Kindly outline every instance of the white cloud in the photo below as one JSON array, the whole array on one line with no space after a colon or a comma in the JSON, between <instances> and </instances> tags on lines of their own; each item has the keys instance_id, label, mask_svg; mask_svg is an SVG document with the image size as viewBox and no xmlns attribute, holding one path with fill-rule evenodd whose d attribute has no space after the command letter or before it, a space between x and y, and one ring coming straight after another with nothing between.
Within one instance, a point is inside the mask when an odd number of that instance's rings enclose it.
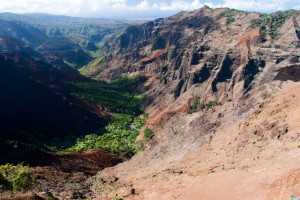
<instances>
[{"instance_id":1,"label":"white cloud","mask_svg":"<svg viewBox=\"0 0 300 200\"><path fill-rule=\"evenodd\" d=\"M296 4L300 4L300 0L225 0L225 3L221 6L223 7L227 7L244 10L250 11L267 12L272 12L281 10L292 9L291 5ZM300 6L297 8L299 9Z\"/></svg>"},{"instance_id":2,"label":"white cloud","mask_svg":"<svg viewBox=\"0 0 300 200\"><path fill-rule=\"evenodd\" d=\"M81 13L98 12L108 12L114 10L122 10L127 8L126 4L126 0L49 0L45 1L37 0L0 0L0 12L6 12L29 13L35 12L44 13L67 14L76 15Z\"/></svg>"},{"instance_id":3,"label":"white cloud","mask_svg":"<svg viewBox=\"0 0 300 200\"><path fill-rule=\"evenodd\" d=\"M159 2L161 3L155 3L151 6L147 0L143 0L143 2L137 6L137 10L143 7L139 5L143 4L145 8L150 9L166 11L166 10L171 11L194 10L206 5L213 8L220 7L226 7L238 9L243 10L265 12L269 12L288 9L293 8L289 5L295 4L298 5L294 8L299 10L300 0L224 0L224 3L214 3L209 0L195 0L191 1L177 0L173 0L169 3Z\"/></svg>"},{"instance_id":4,"label":"white cloud","mask_svg":"<svg viewBox=\"0 0 300 200\"><path fill-rule=\"evenodd\" d=\"M49 0L45 1L37 0L0 0L0 12L32 13L34 12L45 13L50 13L68 15L90 15L94 13L108 13L117 12L115 13L121 12L125 13L129 11L131 12L138 11L172 11L191 10L199 8L205 5L196 0L189 2L182 0L174 0L170 3L159 2L150 4L148 0L141 0L138 4L129 6L127 0Z\"/></svg>"},{"instance_id":5,"label":"white cloud","mask_svg":"<svg viewBox=\"0 0 300 200\"><path fill-rule=\"evenodd\" d=\"M192 0L188 1L182 0L173 0L167 4L164 0L154 2L154 0L141 0L135 5L130 5L127 3L131 0L0 0L0 12L32 13L33 12L48 13L80 16L106 16L104 15L113 16L120 16L123 12L123 16L125 16L129 13L139 12L141 14L158 12L162 13L167 11L174 12L185 10L187 11L197 9L205 5L213 8L218 7L227 7L244 10L259 11L267 12L287 9L288 5L292 4L295 9L300 9L300 0L225 0L221 3L217 4L210 0Z\"/></svg>"},{"instance_id":6,"label":"white cloud","mask_svg":"<svg viewBox=\"0 0 300 200\"><path fill-rule=\"evenodd\" d=\"M165 3L161 3L157 5L157 8L160 10L193 10L201 7L205 4L200 3L199 0L195 0L192 2L191 3L189 2L178 0L174 0L169 4Z\"/></svg>"},{"instance_id":7,"label":"white cloud","mask_svg":"<svg viewBox=\"0 0 300 200\"><path fill-rule=\"evenodd\" d=\"M276 0L267 0L263 1L251 0L237 0L239 1L233 0L225 0L225 2L223 5L223 7L229 7L237 9L245 10L260 11L280 10L283 9L283 0L280 1Z\"/></svg>"},{"instance_id":8,"label":"white cloud","mask_svg":"<svg viewBox=\"0 0 300 200\"><path fill-rule=\"evenodd\" d=\"M297 9L298 11L300 9L300 5L297 6L294 6L293 9ZM300 2L298 3L300 4Z\"/></svg>"},{"instance_id":9,"label":"white cloud","mask_svg":"<svg viewBox=\"0 0 300 200\"><path fill-rule=\"evenodd\" d=\"M147 0L143 0L141 3L136 6L137 10L147 10L151 8L151 7L148 1Z\"/></svg>"}]
</instances>

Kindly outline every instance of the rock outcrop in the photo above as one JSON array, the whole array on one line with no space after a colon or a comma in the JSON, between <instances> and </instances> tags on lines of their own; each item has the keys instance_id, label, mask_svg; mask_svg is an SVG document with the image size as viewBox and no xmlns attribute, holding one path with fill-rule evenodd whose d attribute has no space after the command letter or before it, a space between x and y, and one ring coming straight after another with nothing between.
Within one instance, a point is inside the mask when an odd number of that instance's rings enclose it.
<instances>
[{"instance_id":1,"label":"rock outcrop","mask_svg":"<svg viewBox=\"0 0 300 200\"><path fill-rule=\"evenodd\" d=\"M224 102L229 99L237 102L243 95L257 85L273 80L277 71L287 66L299 64L299 30L300 16L298 11L277 12L269 15L245 12L225 8L215 9L204 7L192 12L182 12L168 18L154 20L139 26L130 26L120 37L116 39L110 50L104 68L100 62L96 68L100 69L94 75L101 74L101 78L112 79L126 73L139 76L145 76L149 78L146 89L148 99L147 104L148 112L153 116L163 113L169 113L180 109L191 101L192 97L199 96L203 102L214 101Z\"/></svg>"}]
</instances>

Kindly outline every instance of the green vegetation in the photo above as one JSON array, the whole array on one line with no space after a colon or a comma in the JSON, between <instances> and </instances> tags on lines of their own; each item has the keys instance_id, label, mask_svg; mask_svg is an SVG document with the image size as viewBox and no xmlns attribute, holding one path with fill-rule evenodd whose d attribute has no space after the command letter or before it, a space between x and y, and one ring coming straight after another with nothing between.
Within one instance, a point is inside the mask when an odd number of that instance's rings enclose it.
<instances>
[{"instance_id":1,"label":"green vegetation","mask_svg":"<svg viewBox=\"0 0 300 200\"><path fill-rule=\"evenodd\" d=\"M119 197L115 197L111 200L122 200L124 199Z\"/></svg>"},{"instance_id":2,"label":"green vegetation","mask_svg":"<svg viewBox=\"0 0 300 200\"><path fill-rule=\"evenodd\" d=\"M0 191L5 190L13 189L12 188L12 184L6 179L2 173L0 173Z\"/></svg>"},{"instance_id":3,"label":"green vegetation","mask_svg":"<svg viewBox=\"0 0 300 200\"><path fill-rule=\"evenodd\" d=\"M24 166L21 164L15 165L9 164L5 164L7 165L1 165L0 168L0 190L11 190L15 192L25 190L25 191L31 188L32 185L35 180L35 178L32 172L28 166Z\"/></svg>"},{"instance_id":4,"label":"green vegetation","mask_svg":"<svg viewBox=\"0 0 300 200\"><path fill-rule=\"evenodd\" d=\"M145 124L145 121L149 118L149 114L145 113L142 113L144 114L140 117L138 117L134 118L134 125L137 129L141 129Z\"/></svg>"},{"instance_id":5,"label":"green vegetation","mask_svg":"<svg viewBox=\"0 0 300 200\"><path fill-rule=\"evenodd\" d=\"M126 157L132 155L140 150L143 143L136 143L135 140L139 134L140 130L145 124L145 120L148 119L149 115L145 113L142 116L143 111L143 97L140 93L136 93L132 91L134 87L138 86L146 80L145 78L123 76L117 79L116 79L109 83L101 82L84 82L72 84L74 87L71 94L79 98L88 102L98 103L107 107L110 111L114 113L110 123L105 128L104 134L100 135L94 134L87 135L82 138L77 139L76 143L63 151L70 152L78 152L90 149L97 148ZM141 116L135 117L139 115Z\"/></svg>"},{"instance_id":6,"label":"green vegetation","mask_svg":"<svg viewBox=\"0 0 300 200\"><path fill-rule=\"evenodd\" d=\"M226 24L227 26L235 21L236 20L232 17L227 17L226 22Z\"/></svg>"},{"instance_id":7,"label":"green vegetation","mask_svg":"<svg viewBox=\"0 0 300 200\"><path fill-rule=\"evenodd\" d=\"M278 31L278 28L280 28L288 18L292 16L298 12L299 11L293 10L289 10L284 12L280 11L272 14L260 14L260 17L251 21L250 29L254 29L259 27L263 34L263 35L267 36L268 35L274 40L278 39L281 35Z\"/></svg>"},{"instance_id":8,"label":"green vegetation","mask_svg":"<svg viewBox=\"0 0 300 200\"><path fill-rule=\"evenodd\" d=\"M145 124L145 120L142 119L138 117L139 118L135 118L134 121L134 123L135 127L139 129L143 127Z\"/></svg>"},{"instance_id":9,"label":"green vegetation","mask_svg":"<svg viewBox=\"0 0 300 200\"><path fill-rule=\"evenodd\" d=\"M81 74L88 77L92 75L99 74L104 70L108 68L108 61L107 57L99 55L98 54L98 58L97 58L91 62L87 65L83 67L78 70L80 73Z\"/></svg>"},{"instance_id":10,"label":"green vegetation","mask_svg":"<svg viewBox=\"0 0 300 200\"><path fill-rule=\"evenodd\" d=\"M120 114L118 115L114 115L110 124L106 128L106 133L102 135L90 134L92 135L86 135L84 138L78 139L76 144L66 150L67 152L82 151L90 149L97 148L116 154L120 155L124 157L129 157L127 156L138 152L140 149L140 145L134 141L139 134L140 128L142 128L145 123L145 118L138 117L134 118L132 116L124 114ZM136 122L137 120L140 124L139 128L131 125Z\"/></svg>"},{"instance_id":11,"label":"green vegetation","mask_svg":"<svg viewBox=\"0 0 300 200\"><path fill-rule=\"evenodd\" d=\"M144 132L144 137L150 139L148 138L152 138L154 135L154 134L153 130L149 129L145 129Z\"/></svg>"},{"instance_id":12,"label":"green vegetation","mask_svg":"<svg viewBox=\"0 0 300 200\"><path fill-rule=\"evenodd\" d=\"M220 102L216 101L210 101L207 103L202 103L199 101L202 99L198 96L196 96L191 103L191 105L190 105L188 113L191 114L195 112L197 112L197 110L200 110L209 109L215 106L222 105Z\"/></svg>"},{"instance_id":13,"label":"green vegetation","mask_svg":"<svg viewBox=\"0 0 300 200\"><path fill-rule=\"evenodd\" d=\"M145 120L148 119L148 114L143 113L143 109L144 99L142 93L134 92L134 88L138 86L146 80L144 77L132 77L128 76L122 76L108 83L101 81L92 81L73 83L66 83L65 88L71 95L90 104L100 104L101 106L112 114L111 122L105 127L101 128L96 131L77 138L73 136L67 136L64 138L55 138L43 145L48 150L64 152L79 152L95 148L98 148L125 157L129 157L136 153L141 149L144 142L136 143L136 138L139 134L141 129L145 124Z\"/></svg>"},{"instance_id":14,"label":"green vegetation","mask_svg":"<svg viewBox=\"0 0 300 200\"><path fill-rule=\"evenodd\" d=\"M234 9L229 9L219 14L216 18L218 20L222 19L220 18L228 17L232 17L236 12L236 10Z\"/></svg>"},{"instance_id":15,"label":"green vegetation","mask_svg":"<svg viewBox=\"0 0 300 200\"><path fill-rule=\"evenodd\" d=\"M207 109L211 108L215 106L222 105L220 102L216 101L211 101L205 104L203 104L204 106L203 110L204 109L206 108Z\"/></svg>"},{"instance_id":16,"label":"green vegetation","mask_svg":"<svg viewBox=\"0 0 300 200\"><path fill-rule=\"evenodd\" d=\"M189 112L190 114L196 112L201 103L200 104L200 99L202 99L198 96L196 96L193 100L189 108L188 114Z\"/></svg>"},{"instance_id":17,"label":"green vegetation","mask_svg":"<svg viewBox=\"0 0 300 200\"><path fill-rule=\"evenodd\" d=\"M141 93L133 92L132 88L136 87L145 81L146 79L142 77L135 77L123 76L111 82L112 83L100 82L100 81L73 83L74 88L72 90L71 94L85 101L100 104L108 108L111 112L121 114L128 114L136 116L143 113L143 106L144 98Z\"/></svg>"},{"instance_id":18,"label":"green vegetation","mask_svg":"<svg viewBox=\"0 0 300 200\"><path fill-rule=\"evenodd\" d=\"M219 20L222 18L226 17L226 24L227 26L235 21L235 20L234 16L238 13L242 13L244 11L241 11L233 9L228 9L217 16L216 19Z\"/></svg>"}]
</instances>

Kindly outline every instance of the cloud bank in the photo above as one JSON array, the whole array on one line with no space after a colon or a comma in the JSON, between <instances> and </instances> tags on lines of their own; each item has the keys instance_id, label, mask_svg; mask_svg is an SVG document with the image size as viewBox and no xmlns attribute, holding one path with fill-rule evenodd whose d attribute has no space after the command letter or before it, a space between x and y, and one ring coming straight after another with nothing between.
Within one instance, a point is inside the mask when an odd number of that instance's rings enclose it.
<instances>
[{"instance_id":1,"label":"cloud bank","mask_svg":"<svg viewBox=\"0 0 300 200\"><path fill-rule=\"evenodd\" d=\"M249 11L270 12L281 10L292 9L290 8L299 9L300 7L300 0L225 0L192 0L188 1L180 0L169 0L161 1L143 0L132 2L129 0L42 0L0 0L0 12L32 13L47 13L77 16L99 16L106 17L104 16L113 17L130 16L136 14L142 16L150 13L154 15L157 13L173 13L184 10L187 11L197 9L205 5L213 8L220 7L227 7Z\"/></svg>"}]
</instances>

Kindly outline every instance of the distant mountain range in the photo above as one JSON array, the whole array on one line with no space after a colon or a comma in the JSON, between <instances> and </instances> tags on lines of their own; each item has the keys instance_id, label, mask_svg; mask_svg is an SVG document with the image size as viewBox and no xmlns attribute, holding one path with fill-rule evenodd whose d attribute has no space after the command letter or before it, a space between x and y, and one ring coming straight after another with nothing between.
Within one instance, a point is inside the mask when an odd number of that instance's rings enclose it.
<instances>
[{"instance_id":1,"label":"distant mountain range","mask_svg":"<svg viewBox=\"0 0 300 200\"><path fill-rule=\"evenodd\" d=\"M106 19L86 18L79 18L64 16L60 16L45 14L24 14L0 13L0 27L1 25L0 35L10 36L23 42L27 45L41 53L46 57L45 62L62 59L67 64L77 68L84 66L93 60L93 59L98 53L99 45L102 39L111 34L114 34L125 29L125 28L131 24L135 24L142 23L139 21L127 21Z\"/></svg>"}]
</instances>

